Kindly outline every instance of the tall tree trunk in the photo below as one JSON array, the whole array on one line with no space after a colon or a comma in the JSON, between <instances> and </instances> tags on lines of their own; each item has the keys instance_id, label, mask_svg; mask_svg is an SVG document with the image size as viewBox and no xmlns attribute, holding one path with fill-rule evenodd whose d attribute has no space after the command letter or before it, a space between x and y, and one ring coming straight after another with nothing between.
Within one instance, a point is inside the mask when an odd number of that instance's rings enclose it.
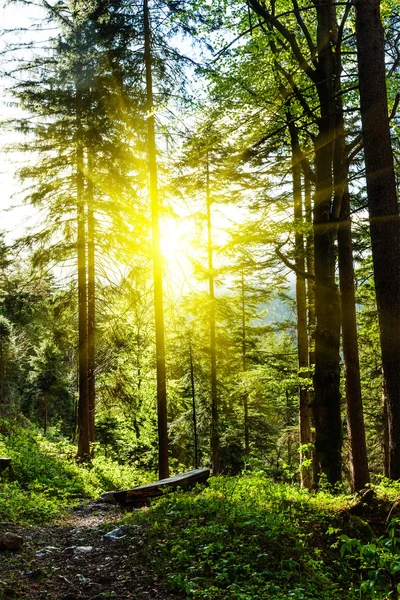
<instances>
[{"instance_id":1,"label":"tall tree trunk","mask_svg":"<svg viewBox=\"0 0 400 600\"><path fill-rule=\"evenodd\" d=\"M341 79L339 74L336 83L336 132L334 158L334 177L335 195L334 206L336 211L333 218L339 218L338 237L338 259L342 312L342 341L344 360L348 439L349 437L349 459L351 486L353 491L358 491L364 488L369 481L369 474L362 401L357 332L352 238L350 212L350 199L348 182L349 174L344 122L343 104L341 90ZM338 67L341 67L341 48L337 48Z\"/></svg>"},{"instance_id":2,"label":"tall tree trunk","mask_svg":"<svg viewBox=\"0 0 400 600\"><path fill-rule=\"evenodd\" d=\"M311 275L315 275L314 258L314 235L312 227L312 216L313 212L312 205L312 189L311 182L305 175L304 180L304 198L305 220L308 225L308 232L306 236L306 242L305 251L307 272ZM308 335L309 357L309 365L314 367L315 361L314 343L316 322L315 313L315 301L314 282L310 277L307 281L307 297L308 319ZM310 397L310 402L312 406L312 400ZM310 390L310 395L313 393Z\"/></svg>"},{"instance_id":3,"label":"tall tree trunk","mask_svg":"<svg viewBox=\"0 0 400 600\"><path fill-rule=\"evenodd\" d=\"M382 438L383 450L383 473L385 477L389 478L389 440L388 425L387 404L386 395L384 385L384 379L382 382L382 410L383 432Z\"/></svg>"},{"instance_id":4,"label":"tall tree trunk","mask_svg":"<svg viewBox=\"0 0 400 600\"><path fill-rule=\"evenodd\" d=\"M209 159L207 153L206 176L206 192L207 214L208 250L209 293L210 307L210 313L209 317L210 323L210 349L211 371L211 440L212 462L212 469L214 474L218 475L220 471L219 450L219 420L218 407L217 384L216 335L215 298L213 260L212 231L211 210L210 174L209 165Z\"/></svg>"},{"instance_id":5,"label":"tall tree trunk","mask_svg":"<svg viewBox=\"0 0 400 600\"><path fill-rule=\"evenodd\" d=\"M333 192L333 154L335 134L335 94L336 62L334 52L334 44L338 34L335 10L335 3L331 0L313 0L317 18L317 40L314 58L311 65L307 63L292 31L289 31L278 17L268 11L265 3L258 0L249 0L250 5L258 15L281 34L291 48L300 68L305 71L314 85L318 96L320 111L317 121L318 134L314 141L316 178L314 208L313 212L315 272L315 312L316 318L314 392L313 410L316 433L315 447L317 464L332 485L341 480L341 449L342 445L340 403L340 304L335 278L336 249L335 248L337 224L331 219ZM288 74L287 80L297 96L299 91Z\"/></svg>"},{"instance_id":6,"label":"tall tree trunk","mask_svg":"<svg viewBox=\"0 0 400 600\"><path fill-rule=\"evenodd\" d=\"M312 224L313 220L312 193L312 182L304 172L304 199L305 219L308 225L308 232L306 236L306 262L307 272L311 275L315 276L314 256L314 233ZM308 336L310 373L312 373L315 365L315 329L316 325L315 308L315 289L313 280L310 277L307 281L307 296L308 318ZM312 448L312 463L313 467L312 478L312 482L313 488L317 486L320 473L319 466L316 457L315 447ZM311 413L314 400L314 387L309 388L309 400L311 409ZM311 440L314 444L315 436L311 430ZM311 422L313 416L311 414Z\"/></svg>"},{"instance_id":7,"label":"tall tree trunk","mask_svg":"<svg viewBox=\"0 0 400 600\"><path fill-rule=\"evenodd\" d=\"M82 139L78 139L77 146L77 240L78 266L78 324L79 346L78 358L79 366L79 389L78 412L78 458L82 460L86 459L90 456L89 423L88 382L88 329L87 306L87 268L86 245L86 230L85 226L86 220L84 201L84 174L83 172L84 162ZM77 92L78 102L78 111L80 111L79 87ZM80 130L80 123L78 129L78 136L81 137Z\"/></svg>"},{"instance_id":8,"label":"tall tree trunk","mask_svg":"<svg viewBox=\"0 0 400 600\"><path fill-rule=\"evenodd\" d=\"M148 123L148 148L151 204L154 286L155 323L156 337L157 400L158 414L159 466L159 479L169 478L168 443L166 379L165 354L164 312L163 303L162 260L160 241L159 208L157 166L157 152L156 148L152 72L151 35L148 0L144 0L143 6L145 41L145 58Z\"/></svg>"},{"instance_id":9,"label":"tall tree trunk","mask_svg":"<svg viewBox=\"0 0 400 600\"><path fill-rule=\"evenodd\" d=\"M347 186L342 198L338 236L338 252L340 287L342 304L342 339L344 359L348 435L349 441L349 456L351 484L352 491L358 491L364 488L369 481L369 474L362 401L358 347L357 340L356 310L351 226L349 193Z\"/></svg>"},{"instance_id":10,"label":"tall tree trunk","mask_svg":"<svg viewBox=\"0 0 400 600\"><path fill-rule=\"evenodd\" d=\"M295 264L297 269L296 278L296 298L299 377L305 379L308 375L307 371L309 366L308 331L307 324L307 302L305 277L301 274L305 268L305 254L304 247L302 197L301 174L301 156L297 130L289 110L287 117L291 141L293 190L295 233ZM308 489L312 488L312 466L307 464L312 457L311 446L312 442L311 431L311 410L309 392L306 385L299 384L299 404L300 448L300 464L301 486Z\"/></svg>"},{"instance_id":11,"label":"tall tree trunk","mask_svg":"<svg viewBox=\"0 0 400 600\"><path fill-rule=\"evenodd\" d=\"M242 270L241 277L241 301L242 323L242 368L244 374L247 370L247 349L246 326L245 285L244 274ZM248 399L248 394L246 389L243 398L244 420L244 431L245 453L245 457L248 458L250 453L249 444L249 422Z\"/></svg>"},{"instance_id":12,"label":"tall tree trunk","mask_svg":"<svg viewBox=\"0 0 400 600\"><path fill-rule=\"evenodd\" d=\"M190 369L191 392L192 400L192 418L193 422L194 448L194 468L197 469L199 465L198 454L198 441L197 426L196 403L195 381L194 374L193 349L190 334L189 335L189 347Z\"/></svg>"},{"instance_id":13,"label":"tall tree trunk","mask_svg":"<svg viewBox=\"0 0 400 600\"><path fill-rule=\"evenodd\" d=\"M387 404L389 449L389 478L400 479L400 227L389 125L385 73L384 35L380 15L380 0L355 0L356 14L356 33L359 75L359 87L370 224L373 264L380 334L384 383L386 392Z\"/></svg>"},{"instance_id":14,"label":"tall tree trunk","mask_svg":"<svg viewBox=\"0 0 400 600\"><path fill-rule=\"evenodd\" d=\"M88 394L89 416L89 438L91 443L95 443L95 229L94 206L94 189L92 167L92 158L89 152L88 159L87 196L88 250Z\"/></svg>"},{"instance_id":15,"label":"tall tree trunk","mask_svg":"<svg viewBox=\"0 0 400 600\"><path fill-rule=\"evenodd\" d=\"M332 2L319 3L315 1L318 21L317 32L317 46L319 50L319 59L316 85L320 106L319 132L314 144L315 154L316 183L314 205L315 308L316 318L315 343L315 362L314 385L315 395L313 407L316 435L315 446L317 459L321 472L326 475L329 483L334 484L341 481L341 450L342 444L340 402L340 306L335 274L336 250L335 252L336 224L331 219L333 188L333 156L335 133L335 103L334 94L335 60L332 47L332 40L336 34L336 22L334 6Z\"/></svg>"}]
</instances>

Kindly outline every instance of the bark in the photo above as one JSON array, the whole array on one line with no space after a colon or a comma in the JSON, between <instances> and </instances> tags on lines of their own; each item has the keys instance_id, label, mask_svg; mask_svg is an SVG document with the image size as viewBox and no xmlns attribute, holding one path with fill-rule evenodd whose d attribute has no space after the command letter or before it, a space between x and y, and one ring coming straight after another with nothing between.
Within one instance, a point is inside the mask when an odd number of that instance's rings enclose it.
<instances>
[{"instance_id":1,"label":"bark","mask_svg":"<svg viewBox=\"0 0 400 600\"><path fill-rule=\"evenodd\" d=\"M304 182L304 198L305 220L309 225L309 230L306 236L305 245L306 266L307 272L315 277L314 258L314 236L312 226L312 192L310 180L305 175ZM309 362L310 366L315 365L314 347L315 327L316 323L315 312L315 300L314 283L312 279L308 278L307 281L307 297L308 319L308 328ZM311 398L310 401L312 405Z\"/></svg>"},{"instance_id":2,"label":"bark","mask_svg":"<svg viewBox=\"0 0 400 600\"><path fill-rule=\"evenodd\" d=\"M321 110L319 122L319 132L314 144L315 152L316 185L314 203L315 309L316 314L314 387L315 393L313 408L316 433L315 445L317 462L331 484L341 481L341 449L342 445L340 403L340 357L339 353L340 341L340 306L335 277L335 251L336 225L331 219L333 188L332 167L336 121L335 117L334 82L336 67L332 44L336 34L336 21L334 7L331 2L316 4L317 18L317 45L319 49L319 56L316 86Z\"/></svg>"},{"instance_id":3,"label":"bark","mask_svg":"<svg viewBox=\"0 0 400 600\"><path fill-rule=\"evenodd\" d=\"M400 479L400 226L389 124L385 75L384 35L380 17L380 0L356 0L356 31L359 77L360 100L366 174L373 264L381 344L383 373L387 402L389 450L389 478Z\"/></svg>"},{"instance_id":4,"label":"bark","mask_svg":"<svg viewBox=\"0 0 400 600\"><path fill-rule=\"evenodd\" d=\"M212 228L211 215L211 202L210 181L209 160L207 154L206 178L207 225L208 239L208 261L210 313L209 317L210 329L210 350L211 372L211 441L212 463L212 470L214 475L218 475L220 471L219 450L219 421L218 404L217 381L216 335L215 298L213 263Z\"/></svg>"},{"instance_id":5,"label":"bark","mask_svg":"<svg viewBox=\"0 0 400 600\"><path fill-rule=\"evenodd\" d=\"M301 179L301 156L297 130L289 111L288 116L288 123L291 142L294 213L295 229L295 263L297 268L296 281L296 302L297 324L298 355L299 377L304 379L308 377L309 358L308 339L306 282L304 276L298 275L305 270L305 261L304 238L302 231L303 217ZM311 431L311 410L309 392L306 385L299 384L299 417L300 439L300 465L301 487L309 489L312 487L312 466L304 465L304 461L308 461L312 458L310 446L312 442Z\"/></svg>"},{"instance_id":6,"label":"bark","mask_svg":"<svg viewBox=\"0 0 400 600\"><path fill-rule=\"evenodd\" d=\"M199 464L198 455L198 442L197 425L196 402L195 382L194 375L193 349L192 346L191 339L189 336L189 347L190 369L191 392L192 398L192 417L193 423L194 445L194 468L197 469Z\"/></svg>"},{"instance_id":7,"label":"bark","mask_svg":"<svg viewBox=\"0 0 400 600\"><path fill-rule=\"evenodd\" d=\"M81 141L78 140L77 155L77 227L78 234L77 239L78 265L78 324L79 346L78 355L79 369L78 429L78 458L82 460L86 459L90 456L89 423L88 382L88 329L87 306L87 279L86 232L85 223L86 219L84 203L83 147Z\"/></svg>"},{"instance_id":8,"label":"bark","mask_svg":"<svg viewBox=\"0 0 400 600\"><path fill-rule=\"evenodd\" d=\"M308 331L309 359L310 373L312 373L315 365L315 329L316 325L315 306L315 292L314 285L315 277L314 254L314 235L312 223L313 218L312 195L312 186L311 181L304 171L304 197L305 219L308 224L308 232L306 236L306 248L305 246L307 271L310 275L314 275L314 281L311 279L307 279L307 296L308 318ZM315 445L312 450L312 460L313 470L312 475L313 487L317 486L320 473L318 464L316 458ZM309 388L309 400L311 409L311 413L314 400L314 388ZM312 443L315 444L315 432L311 432ZM311 422L313 422L313 415L311 415Z\"/></svg>"},{"instance_id":9,"label":"bark","mask_svg":"<svg viewBox=\"0 0 400 600\"><path fill-rule=\"evenodd\" d=\"M244 274L242 270L241 279L241 305L242 317L242 367L244 374L247 370L247 355L246 332L245 290ZM244 421L244 431L245 453L245 457L248 458L250 453L249 444L249 430L248 407L248 394L245 390L243 399Z\"/></svg>"},{"instance_id":10,"label":"bark","mask_svg":"<svg viewBox=\"0 0 400 600\"><path fill-rule=\"evenodd\" d=\"M334 218L339 217L338 238L338 259L342 312L342 339L346 396L347 426L349 442L349 455L350 477L352 491L358 491L364 488L369 481L369 474L362 401L357 332L352 238L350 212L350 199L348 183L348 158L346 146L343 109L342 94L336 94L336 133L334 159L334 178L335 190L334 207L335 211ZM340 91L341 84L339 76L337 81L336 92Z\"/></svg>"},{"instance_id":11,"label":"bark","mask_svg":"<svg viewBox=\"0 0 400 600\"><path fill-rule=\"evenodd\" d=\"M340 375L340 306L335 277L335 255L336 225L331 218L333 190L333 156L335 133L335 82L337 75L334 47L338 35L334 2L330 0L323 1L313 0L317 18L317 43L313 50L312 62L307 61L296 39L296 35L289 31L281 20L269 12L266 5L258 0L249 0L250 5L257 14L278 32L284 38L300 68L315 86L320 106L320 114L317 120L318 134L314 141L315 159L315 194L313 215L315 271L315 313L316 317L315 344L314 400L313 409L316 432L315 444L317 464L332 485L341 480L341 454ZM290 74L281 69L280 70L305 112L310 110L306 100L297 87ZM306 26L302 20L303 33ZM312 43L309 33L308 41Z\"/></svg>"},{"instance_id":12,"label":"bark","mask_svg":"<svg viewBox=\"0 0 400 600\"><path fill-rule=\"evenodd\" d=\"M351 485L353 492L363 489L369 481L369 474L362 401L357 333L353 258L352 239L350 215L350 203L347 185L342 200L338 236L338 252L340 287L342 306L342 340L343 350L346 394L347 424L349 443L349 457Z\"/></svg>"},{"instance_id":13,"label":"bark","mask_svg":"<svg viewBox=\"0 0 400 600\"><path fill-rule=\"evenodd\" d=\"M95 443L95 236L94 199L94 186L93 186L91 158L89 154L88 159L87 200L88 199L87 219L88 227L88 395L89 417L89 438L91 443Z\"/></svg>"},{"instance_id":14,"label":"bark","mask_svg":"<svg viewBox=\"0 0 400 600\"><path fill-rule=\"evenodd\" d=\"M155 126L153 92L152 71L151 38L150 22L148 0L144 0L143 8L144 12L145 52L146 86L148 118L148 148L152 226L153 271L154 277L154 295L155 317L157 389L158 425L159 455L159 474L160 480L169 477L168 445L166 380L165 353L164 313L163 302L162 261L160 242L159 208L157 165L157 154L155 136Z\"/></svg>"},{"instance_id":15,"label":"bark","mask_svg":"<svg viewBox=\"0 0 400 600\"><path fill-rule=\"evenodd\" d=\"M382 438L383 444L383 456L384 460L383 469L383 473L385 477L389 477L389 443L388 426L387 403L385 390L383 381L382 386L382 410L383 430L383 434Z\"/></svg>"}]
</instances>

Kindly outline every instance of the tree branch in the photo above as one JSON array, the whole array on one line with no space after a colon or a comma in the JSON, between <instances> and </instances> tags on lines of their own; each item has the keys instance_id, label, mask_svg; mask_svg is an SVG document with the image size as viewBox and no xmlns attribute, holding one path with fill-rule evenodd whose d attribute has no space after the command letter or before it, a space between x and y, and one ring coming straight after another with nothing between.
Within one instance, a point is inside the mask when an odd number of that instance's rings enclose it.
<instances>
[{"instance_id":1,"label":"tree branch","mask_svg":"<svg viewBox=\"0 0 400 600\"><path fill-rule=\"evenodd\" d=\"M281 259L284 264L298 275L303 278L315 281L315 276L309 273L305 272L298 268L292 263L283 255L278 247L276 247L275 250L276 255Z\"/></svg>"},{"instance_id":2,"label":"tree branch","mask_svg":"<svg viewBox=\"0 0 400 600\"><path fill-rule=\"evenodd\" d=\"M395 99L393 107L389 117L389 121L390 121L396 116L397 110L400 100L400 93L397 93Z\"/></svg>"},{"instance_id":3,"label":"tree branch","mask_svg":"<svg viewBox=\"0 0 400 600\"><path fill-rule=\"evenodd\" d=\"M297 42L296 36L289 31L279 20L270 13L266 7L257 0L249 0L250 5L256 13L262 17L266 21L272 24L279 33L287 40L298 63L301 69L309 76L312 81L316 82L316 73L303 55Z\"/></svg>"},{"instance_id":4,"label":"tree branch","mask_svg":"<svg viewBox=\"0 0 400 600\"><path fill-rule=\"evenodd\" d=\"M315 60L316 54L317 49L312 40L311 35L302 17L297 0L291 0L294 8L294 12L296 19L304 34L309 48L311 53L311 59L314 67L317 67L317 61Z\"/></svg>"}]
</instances>

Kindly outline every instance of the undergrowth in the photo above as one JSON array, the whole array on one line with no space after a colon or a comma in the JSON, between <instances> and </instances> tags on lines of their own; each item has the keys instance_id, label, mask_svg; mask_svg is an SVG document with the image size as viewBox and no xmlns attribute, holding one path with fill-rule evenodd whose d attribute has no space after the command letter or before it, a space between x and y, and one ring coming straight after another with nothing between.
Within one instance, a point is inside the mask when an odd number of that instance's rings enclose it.
<instances>
[{"instance_id":1,"label":"undergrowth","mask_svg":"<svg viewBox=\"0 0 400 600\"><path fill-rule=\"evenodd\" d=\"M171 589L185 592L187 598L206 600L287 600L331 600L357 597L349 591L349 576L351 572L341 561L338 550L334 549L327 530L335 520L335 515L348 505L348 498L323 492L314 495L293 486L272 483L263 474L231 478L212 478L209 487L198 493L191 494L177 493L162 499L146 511L138 511L127 517L128 522L135 525L134 530L141 539L138 543L153 569L165 577Z\"/></svg>"},{"instance_id":2,"label":"undergrowth","mask_svg":"<svg viewBox=\"0 0 400 600\"><path fill-rule=\"evenodd\" d=\"M383 480L374 487L376 496L372 503L364 506L361 518L349 508L358 500L354 497L322 490L314 494L290 484L272 482L263 472L231 477L211 478L209 487L199 486L190 493L176 492L153 502L150 508L127 514L124 520L132 526L127 541L127 553L134 552L135 558L148 566L149 571L161 575L171 590L180 592L189 600L353 600L357 599L396 600L400 589L400 514L398 502L400 484ZM96 497L106 490L128 488L154 480L154 473L135 469L132 465L121 465L99 454L90 464L76 465L74 447L60 441L50 441L30 428L10 428L0 433L0 454L13 459L14 474L3 473L0 477L0 521L22 524L44 524L60 519L67 510L82 500Z\"/></svg>"},{"instance_id":3,"label":"undergrowth","mask_svg":"<svg viewBox=\"0 0 400 600\"><path fill-rule=\"evenodd\" d=\"M76 449L64 442L51 442L38 433L26 428L10 427L6 434L0 435L0 456L6 456L13 459L13 472L11 476L6 470L0 477L0 521L27 524L51 522L62 517L67 510L83 500L96 497L106 490L129 488L151 481L155 475L151 473L137 470L128 465L121 465L100 455L89 464L78 465L75 460Z\"/></svg>"}]
</instances>

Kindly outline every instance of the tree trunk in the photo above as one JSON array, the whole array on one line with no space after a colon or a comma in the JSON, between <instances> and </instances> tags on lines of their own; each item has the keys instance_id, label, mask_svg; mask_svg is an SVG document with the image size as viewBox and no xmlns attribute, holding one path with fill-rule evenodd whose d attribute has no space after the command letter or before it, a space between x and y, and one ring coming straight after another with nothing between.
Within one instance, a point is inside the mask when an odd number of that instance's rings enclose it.
<instances>
[{"instance_id":1,"label":"tree trunk","mask_svg":"<svg viewBox=\"0 0 400 600\"><path fill-rule=\"evenodd\" d=\"M92 160L89 153L88 160L87 196L88 204L88 212L87 216L88 230L88 394L89 416L89 438L91 443L95 443L95 230L94 205L94 190L92 174Z\"/></svg>"},{"instance_id":2,"label":"tree trunk","mask_svg":"<svg viewBox=\"0 0 400 600\"><path fill-rule=\"evenodd\" d=\"M194 373L193 352L190 334L189 335L189 346L190 368L191 394L192 396L192 417L193 423L194 445L194 468L197 469L199 464L198 457L198 442L197 425L196 404L195 381L194 377Z\"/></svg>"},{"instance_id":3,"label":"tree trunk","mask_svg":"<svg viewBox=\"0 0 400 600\"><path fill-rule=\"evenodd\" d=\"M217 384L216 344L216 328L215 305L214 275L213 268L212 226L211 219L211 203L209 162L207 154L206 177L206 191L207 213L208 249L209 294L210 306L210 313L209 317L210 323L210 349L211 371L211 440L212 462L212 470L214 475L218 475L220 471L219 452L219 420L218 407Z\"/></svg>"},{"instance_id":4,"label":"tree trunk","mask_svg":"<svg viewBox=\"0 0 400 600\"><path fill-rule=\"evenodd\" d=\"M383 456L384 460L383 467L383 473L385 477L389 478L389 443L388 426L387 403L384 385L384 381L382 381L382 410L383 432L382 438L383 448Z\"/></svg>"},{"instance_id":5,"label":"tree trunk","mask_svg":"<svg viewBox=\"0 0 400 600\"><path fill-rule=\"evenodd\" d=\"M244 374L247 370L247 359L246 336L246 321L245 288L244 274L242 270L241 277L241 300L242 322L242 367ZM245 390L243 399L244 419L244 433L245 451L245 455L246 459L248 458L250 453L249 444L249 430L248 407L248 394Z\"/></svg>"},{"instance_id":6,"label":"tree trunk","mask_svg":"<svg viewBox=\"0 0 400 600\"><path fill-rule=\"evenodd\" d=\"M336 21L333 3L328 2L316 5L318 22L317 31L317 45L319 49L318 76L316 85L320 106L319 132L314 144L315 154L316 183L314 205L314 249L315 271L315 311L316 315L314 388L315 392L313 407L316 435L315 445L317 462L331 485L341 481L341 450L342 444L340 402L340 306L335 277L335 252L336 224L331 219L333 188L333 155L335 132L335 104L334 93L335 61L332 45L336 30Z\"/></svg>"},{"instance_id":7,"label":"tree trunk","mask_svg":"<svg viewBox=\"0 0 400 600\"><path fill-rule=\"evenodd\" d=\"M342 305L342 339L344 359L348 435L349 441L351 487L353 492L363 489L369 481L369 474L362 401L357 333L352 241L349 194L347 185L342 200L338 233L338 253L340 286Z\"/></svg>"},{"instance_id":8,"label":"tree trunk","mask_svg":"<svg viewBox=\"0 0 400 600\"><path fill-rule=\"evenodd\" d=\"M314 258L314 236L312 226L312 217L313 211L311 194L312 196L311 181L306 177L304 177L304 197L305 219L309 226L309 230L306 236L306 245L305 249L307 273L311 275L315 275ZM314 367L315 359L314 345L316 320L315 315L315 299L314 282L310 277L307 281L307 297L308 319L308 335L309 357L309 365ZM310 403L312 406L312 400L310 397ZM312 395L311 389L309 394Z\"/></svg>"},{"instance_id":9,"label":"tree trunk","mask_svg":"<svg viewBox=\"0 0 400 600\"><path fill-rule=\"evenodd\" d=\"M78 458L82 460L87 459L90 455L89 426L88 381L88 330L87 307L87 284L86 243L84 195L83 152L82 142L78 141L77 156L77 213L78 221L77 225L78 235L77 243L78 261L78 321L79 343L79 389L78 412Z\"/></svg>"},{"instance_id":10,"label":"tree trunk","mask_svg":"<svg viewBox=\"0 0 400 600\"><path fill-rule=\"evenodd\" d=\"M380 17L380 0L355 0L356 14L356 31L359 77L360 101L368 199L373 263L382 355L383 374L387 401L389 449L389 478L400 479L400 227L389 125L385 75L384 35Z\"/></svg>"},{"instance_id":11,"label":"tree trunk","mask_svg":"<svg viewBox=\"0 0 400 600\"><path fill-rule=\"evenodd\" d=\"M155 314L156 348L157 394L158 421L159 457L159 478L164 479L169 477L168 444L166 380L164 319L163 298L162 265L162 259L160 243L159 208L157 166L157 154L155 136L155 124L152 77L151 34L148 0L144 0L143 9L144 13L145 57L148 122L148 147L152 225L153 268L154 276L154 296Z\"/></svg>"},{"instance_id":12,"label":"tree trunk","mask_svg":"<svg viewBox=\"0 0 400 600\"><path fill-rule=\"evenodd\" d=\"M339 218L338 237L338 258L342 313L342 341L344 360L347 418L347 426L349 442L349 454L350 476L352 491L358 491L364 488L369 481L369 473L363 413L357 333L352 234L351 230L348 160L345 135L342 94L336 93L336 133L334 157L335 210L334 219ZM336 83L336 91L341 92L341 81L339 76ZM337 60L340 61L340 48L337 48Z\"/></svg>"},{"instance_id":13,"label":"tree trunk","mask_svg":"<svg viewBox=\"0 0 400 600\"><path fill-rule=\"evenodd\" d=\"M305 219L308 224L308 232L306 236L306 259L307 273L315 276L314 255L314 235L312 223L313 219L312 194L312 183L305 173L304 175L304 197ZM307 296L308 318L308 336L310 373L312 373L315 365L315 329L316 325L315 308L315 293L314 282L310 277L307 281ZM312 478L312 486L316 487L318 483L318 479L320 474L319 467L316 457L315 446L312 449L312 463L313 467ZM311 409L311 413L314 400L314 387L309 388L309 400ZM314 445L315 442L315 433L311 432L311 440ZM313 419L313 415L311 415L311 422Z\"/></svg>"},{"instance_id":14,"label":"tree trunk","mask_svg":"<svg viewBox=\"0 0 400 600\"><path fill-rule=\"evenodd\" d=\"M331 484L341 481L341 449L342 443L340 405L340 305L335 278L335 246L337 225L331 218L333 190L333 156L335 133L335 81L337 76L334 43L337 38L337 26L334 0L313 0L317 18L317 33L316 56L312 65L306 64L295 37L277 17L268 12L265 3L257 0L249 0L251 6L259 16L277 30L291 47L300 69L305 71L314 85L318 96L320 113L317 119L318 134L314 141L316 177L314 212L315 302L316 328L315 333L315 360L313 412L316 431L315 447L317 463ZM298 92L293 85L292 90Z\"/></svg>"},{"instance_id":15,"label":"tree trunk","mask_svg":"<svg viewBox=\"0 0 400 600\"><path fill-rule=\"evenodd\" d=\"M79 339L78 346L78 388L79 392L78 405L78 448L77 457L81 460L87 460L90 456L89 424L88 383L88 328L87 305L87 275L86 234L85 198L84 189L84 158L82 121L82 111L81 72L78 64L76 76L76 121L77 125L76 156L76 191L77 213L77 250L78 272L78 335ZM77 38L78 49L81 41Z\"/></svg>"},{"instance_id":16,"label":"tree trunk","mask_svg":"<svg viewBox=\"0 0 400 600\"><path fill-rule=\"evenodd\" d=\"M303 220L301 178L301 168L300 164L301 156L297 130L289 111L288 113L288 124L291 141L294 212L295 232L295 264L297 269L296 278L296 301L297 323L298 357L299 374L300 380L308 377L309 357L307 320L307 301L305 277L301 275L305 268L304 237L302 232ZM299 417L300 439L300 465L301 487L309 489L312 487L312 465L306 465L312 457L311 446L312 442L311 431L311 410L309 392L306 385L299 384Z\"/></svg>"}]
</instances>

